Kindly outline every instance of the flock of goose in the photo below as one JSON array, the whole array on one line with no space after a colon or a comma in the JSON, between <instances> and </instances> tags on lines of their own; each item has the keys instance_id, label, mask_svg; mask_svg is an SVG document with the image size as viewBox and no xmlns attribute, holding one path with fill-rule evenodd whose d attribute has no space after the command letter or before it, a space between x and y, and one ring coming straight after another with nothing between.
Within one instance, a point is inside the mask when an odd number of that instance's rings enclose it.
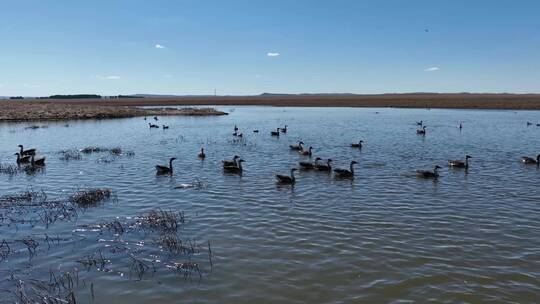
<instances>
[{"instance_id":1,"label":"flock of goose","mask_svg":"<svg viewBox=\"0 0 540 304\"><path fill-rule=\"evenodd\" d=\"M36 158L36 149L29 149L25 150L22 144L17 146L20 148L20 151L16 153L13 154L17 156L16 163L19 165L25 164L29 164L31 168L35 168L45 166L45 157L40 157Z\"/></svg>"},{"instance_id":2,"label":"flock of goose","mask_svg":"<svg viewBox=\"0 0 540 304\"><path fill-rule=\"evenodd\" d=\"M354 179L355 174L354 165L358 163L354 160L350 162L349 169L336 168L332 170L332 159L327 159L324 163L321 158L316 157L314 161L302 161L298 163L298 168L292 168L289 175L275 175L278 184L295 184L296 180L294 172L300 170L312 170L321 171L329 173L334 172L334 177L340 179ZM230 160L222 160L223 172L235 174L242 174L243 170L242 163L246 162L237 155ZM296 144L292 144L288 147L293 151L297 151L300 155L307 156L311 158L313 153L313 147L304 148L304 142L301 141ZM436 179L440 176L438 170L442 168L437 164L433 170L417 170L416 175L420 178ZM448 165L453 168L459 168L467 170L469 167L469 161L472 157L467 154L463 160L449 160ZM168 174L173 174L173 167L172 162L177 158L170 158L168 166L160 165L156 166L157 175ZM535 158L523 156L521 160L525 165L534 164L540 167L540 154ZM282 128L278 128L274 131L270 131L270 135L274 137L278 137L282 134L287 133L287 124ZM421 121L416 123L419 128L415 132L425 137L427 127ZM361 140L356 143L351 143L350 147L356 149L362 149L364 141ZM235 124L234 129L233 136L242 138L244 134L239 132L239 129ZM203 160L206 156L203 147L197 157ZM460 122L459 129L464 128ZM258 133L258 130L254 130L253 133Z\"/></svg>"},{"instance_id":3,"label":"flock of goose","mask_svg":"<svg viewBox=\"0 0 540 304\"><path fill-rule=\"evenodd\" d=\"M298 170L315 170L329 173L333 172L335 178L344 179L353 179L355 175L354 165L358 163L354 160L350 162L349 169L332 168L332 159L328 159L324 161L317 156L314 161L302 161L298 163L298 168L292 168L289 175L275 175L277 182L281 184L295 184L296 180L294 172ZM45 166L45 157L36 157L36 149L24 149L23 145L18 145L20 151L14 154L17 156L16 161L18 165L28 165L30 170ZM242 174L243 170L242 165L245 161L236 155L230 160L222 160L223 172L234 174ZM301 141L296 144L289 145L290 150L298 152L301 155L306 156L311 158L313 154L313 147L304 148L304 142ZM168 165L155 165L157 175L173 175L173 161L177 158L170 158ZM421 178L428 178L435 179L439 177L438 170L442 168L438 165L432 170L417 170L416 175ZM463 160L449 160L448 165L453 168L469 169L469 163L470 155L466 155ZM521 157L521 161L527 165L537 165L540 169L540 153L535 158L525 156ZM418 127L416 133L425 137L427 128L421 120L420 122L415 122ZM278 128L274 131L270 131L270 135L274 137L278 137L282 134L287 133L287 124L282 128ZM357 142L350 144L350 147L356 149L362 149L365 141L361 140ZM238 128L235 124L233 136L242 138L244 133L240 133ZM206 156L205 151L203 146L198 155L199 159L204 160ZM150 128L159 128L159 126L150 123ZM168 129L168 126L163 125L163 129ZM527 122L528 127L533 123ZM253 130L254 133L258 133L258 130ZM458 127L462 129L462 123ZM159 120L155 116L154 120Z\"/></svg>"}]
</instances>

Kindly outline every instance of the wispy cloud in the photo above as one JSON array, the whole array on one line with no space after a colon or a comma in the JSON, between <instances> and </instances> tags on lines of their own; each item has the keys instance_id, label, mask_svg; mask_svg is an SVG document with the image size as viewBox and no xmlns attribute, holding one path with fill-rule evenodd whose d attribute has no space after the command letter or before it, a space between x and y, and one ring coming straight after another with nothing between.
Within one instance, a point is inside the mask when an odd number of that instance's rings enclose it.
<instances>
[{"instance_id":1,"label":"wispy cloud","mask_svg":"<svg viewBox=\"0 0 540 304\"><path fill-rule=\"evenodd\" d=\"M38 84L33 84L25 83L24 82L23 87L30 88L39 88L42 86Z\"/></svg>"},{"instance_id":2,"label":"wispy cloud","mask_svg":"<svg viewBox=\"0 0 540 304\"><path fill-rule=\"evenodd\" d=\"M163 49L166 47L160 44L156 44L155 47L155 48L159 49Z\"/></svg>"},{"instance_id":3,"label":"wispy cloud","mask_svg":"<svg viewBox=\"0 0 540 304\"><path fill-rule=\"evenodd\" d=\"M276 52L268 52L267 55L269 57L276 57L280 56L280 53Z\"/></svg>"},{"instance_id":4,"label":"wispy cloud","mask_svg":"<svg viewBox=\"0 0 540 304\"><path fill-rule=\"evenodd\" d=\"M95 76L90 76L93 77L104 80L117 80L121 78L120 76L116 75L112 75L104 76L99 75Z\"/></svg>"},{"instance_id":5,"label":"wispy cloud","mask_svg":"<svg viewBox=\"0 0 540 304\"><path fill-rule=\"evenodd\" d=\"M430 67L425 69L424 71L429 72L439 71L440 69L439 67L433 66L435 67Z\"/></svg>"}]
</instances>

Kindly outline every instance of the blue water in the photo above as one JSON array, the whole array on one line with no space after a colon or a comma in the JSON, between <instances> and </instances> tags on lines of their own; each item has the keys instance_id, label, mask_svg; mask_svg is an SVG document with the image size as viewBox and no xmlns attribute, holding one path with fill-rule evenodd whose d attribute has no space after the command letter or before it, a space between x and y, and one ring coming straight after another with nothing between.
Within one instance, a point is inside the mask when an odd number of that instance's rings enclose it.
<instances>
[{"instance_id":1,"label":"blue water","mask_svg":"<svg viewBox=\"0 0 540 304\"><path fill-rule=\"evenodd\" d=\"M0 124L0 162L14 164L18 143L47 157L45 169L34 174L0 175L0 195L14 194L29 189L42 190L51 198L62 198L80 188L108 187L113 190L118 199L80 213L76 219L57 222L51 225L0 225L0 238L13 241L15 253L0 263L0 274L24 273L25 277L48 280L50 268L59 271L81 266L75 261L100 249L110 262L110 272L93 270L81 272L80 276L93 283L96 303L147 303L151 301L206 303L418 303L540 303L540 170L535 166L526 166L519 161L521 156L535 157L540 151L540 128L526 125L526 121L540 122L540 111L417 110L413 109L356 108L221 107L231 115L214 117L160 117L159 124L170 125L170 130L151 130L142 118L95 121L46 122L36 124L47 128L27 129L28 123ZM202 276L187 280L163 266L139 280L129 276L129 262L127 256L110 251L116 237L94 233L83 228L99 222L117 219L126 221L156 208L184 212L187 220L181 234L204 245L211 242L214 266L209 265L204 249L191 258L205 268ZM287 148L300 140L314 148L312 157L332 158L334 167L348 168L351 159L358 162L355 180L339 180L326 173L297 171L295 187L275 185L275 174L286 174L301 161L310 160ZM58 151L88 146L117 147L136 153L132 156L113 157L104 152L83 156L83 160L61 161ZM44 235L61 235L66 240L49 248L42 242L33 259L17 241L30 235L38 239ZM243 176L223 174L220 161L238 155L245 159ZM174 176L156 176L154 165L167 163L170 157L176 157ZM443 167L439 180L418 179L414 172L419 169L431 169L436 165ZM447 159L464 159L465 154L473 156L468 171L448 168ZM91 302L89 286L82 283L75 288L79 303ZM150 237L140 251L132 251L141 258L156 259L148 254L155 248ZM417 136L415 122L422 120L427 124L427 136ZM270 137L270 131L288 124L288 132L278 138ZM161 256L158 266L186 258ZM350 148L350 144L361 139L365 142L362 151ZM235 123L244 135L242 140L232 136ZM207 157L203 162L196 157L201 147L205 148ZM9 288L13 282L8 280L0 282L0 289ZM181 184L196 184L196 188L178 189Z\"/></svg>"}]
</instances>

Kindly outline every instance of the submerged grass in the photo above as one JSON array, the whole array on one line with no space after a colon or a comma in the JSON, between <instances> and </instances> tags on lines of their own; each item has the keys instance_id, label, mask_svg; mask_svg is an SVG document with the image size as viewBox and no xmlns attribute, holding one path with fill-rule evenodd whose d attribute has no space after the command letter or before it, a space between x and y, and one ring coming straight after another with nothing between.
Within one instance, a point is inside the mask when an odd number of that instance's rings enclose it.
<instances>
[{"instance_id":1,"label":"submerged grass","mask_svg":"<svg viewBox=\"0 0 540 304\"><path fill-rule=\"evenodd\" d=\"M73 150L65 150L58 152L61 155L59 159L63 161L82 160L82 155L80 151L72 149Z\"/></svg>"},{"instance_id":2,"label":"submerged grass","mask_svg":"<svg viewBox=\"0 0 540 304\"><path fill-rule=\"evenodd\" d=\"M82 208L88 208L98 206L103 202L110 199L112 195L112 190L105 188L99 188L95 189L77 190L68 200L73 203Z\"/></svg>"},{"instance_id":3,"label":"submerged grass","mask_svg":"<svg viewBox=\"0 0 540 304\"><path fill-rule=\"evenodd\" d=\"M146 216L144 216L140 219L142 228L144 228L156 230L165 233L176 233L178 230L180 224L184 224L185 218L183 212L164 211L164 210L159 209L150 211Z\"/></svg>"},{"instance_id":4,"label":"submerged grass","mask_svg":"<svg viewBox=\"0 0 540 304\"><path fill-rule=\"evenodd\" d=\"M13 175L23 172L24 172L23 167L21 167L17 165L12 164L8 164L0 163L0 174Z\"/></svg>"}]
</instances>

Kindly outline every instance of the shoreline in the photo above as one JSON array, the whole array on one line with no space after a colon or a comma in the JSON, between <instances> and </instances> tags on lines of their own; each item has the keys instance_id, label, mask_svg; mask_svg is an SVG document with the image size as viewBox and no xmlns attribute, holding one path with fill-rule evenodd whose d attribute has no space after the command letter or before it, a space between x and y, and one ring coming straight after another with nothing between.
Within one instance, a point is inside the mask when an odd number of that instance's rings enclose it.
<instances>
[{"instance_id":1,"label":"shoreline","mask_svg":"<svg viewBox=\"0 0 540 304\"><path fill-rule=\"evenodd\" d=\"M35 102L47 104L110 106L226 106L269 106L292 107L368 107L421 108L472 109L526 110L540 110L540 94L446 94L424 93L414 93L410 94L389 94L367 95L337 94L305 95L269 95L247 96L192 96L178 97L107 99L25 99L18 102Z\"/></svg>"}]
</instances>

